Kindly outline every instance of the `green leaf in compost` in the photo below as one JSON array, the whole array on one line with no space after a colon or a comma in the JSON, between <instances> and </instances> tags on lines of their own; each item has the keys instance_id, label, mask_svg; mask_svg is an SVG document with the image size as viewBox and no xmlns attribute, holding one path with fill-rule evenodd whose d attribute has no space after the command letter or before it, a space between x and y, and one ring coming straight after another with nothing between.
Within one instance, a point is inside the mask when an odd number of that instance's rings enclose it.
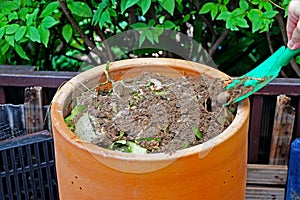
<instances>
[{"instance_id":1,"label":"green leaf in compost","mask_svg":"<svg viewBox=\"0 0 300 200\"><path fill-rule=\"evenodd\" d=\"M155 95L160 96L164 95L166 92L167 91L162 90L160 91L153 91Z\"/></svg>"},{"instance_id":2,"label":"green leaf in compost","mask_svg":"<svg viewBox=\"0 0 300 200\"><path fill-rule=\"evenodd\" d=\"M161 138L147 137L149 138L137 138L136 141L154 141L161 142Z\"/></svg>"},{"instance_id":3,"label":"green leaf in compost","mask_svg":"<svg viewBox=\"0 0 300 200\"><path fill-rule=\"evenodd\" d=\"M133 142L129 141L127 141L127 145L130 147L131 151L131 153L141 154L145 154L147 153L147 149L142 147L139 145Z\"/></svg>"},{"instance_id":4,"label":"green leaf in compost","mask_svg":"<svg viewBox=\"0 0 300 200\"><path fill-rule=\"evenodd\" d=\"M84 111L87 106L83 105L79 105L75 106L72 110L71 113L68 117L65 118L65 122L69 128L72 128L73 127L75 122L74 121L75 117L77 116Z\"/></svg>"},{"instance_id":5,"label":"green leaf in compost","mask_svg":"<svg viewBox=\"0 0 300 200\"><path fill-rule=\"evenodd\" d=\"M192 130L194 133L197 139L200 139L198 140L202 139L203 135L201 131L195 126L194 127L193 125Z\"/></svg>"},{"instance_id":6,"label":"green leaf in compost","mask_svg":"<svg viewBox=\"0 0 300 200\"><path fill-rule=\"evenodd\" d=\"M119 140L115 142L114 142L110 145L109 149L116 151L124 152L129 153L131 152L131 150L129 146L127 144L126 140Z\"/></svg>"},{"instance_id":7,"label":"green leaf in compost","mask_svg":"<svg viewBox=\"0 0 300 200\"><path fill-rule=\"evenodd\" d=\"M184 149L188 148L190 144L188 142L184 144L182 148L183 149Z\"/></svg>"},{"instance_id":8,"label":"green leaf in compost","mask_svg":"<svg viewBox=\"0 0 300 200\"><path fill-rule=\"evenodd\" d=\"M109 149L116 151L118 151L128 153L142 154L146 154L148 150L135 143L130 141L123 140L119 140L114 142L110 145Z\"/></svg>"}]
</instances>

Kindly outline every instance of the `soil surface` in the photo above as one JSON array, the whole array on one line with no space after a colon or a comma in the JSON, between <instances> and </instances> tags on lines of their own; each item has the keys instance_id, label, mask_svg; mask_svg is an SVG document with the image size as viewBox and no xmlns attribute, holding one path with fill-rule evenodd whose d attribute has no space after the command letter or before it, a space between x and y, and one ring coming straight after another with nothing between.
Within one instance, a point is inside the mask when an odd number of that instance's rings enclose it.
<instances>
[{"instance_id":1,"label":"soil surface","mask_svg":"<svg viewBox=\"0 0 300 200\"><path fill-rule=\"evenodd\" d=\"M202 143L216 136L229 126L235 115L236 105L224 106L226 102L230 101L231 97L229 93L225 91L224 81L218 80L212 80L204 76L196 78L188 77L174 78L170 78L157 74L144 72L140 77L112 82L112 89L105 91L90 91L86 92L77 98L77 105L84 105L79 113L68 124L74 128L75 133L81 139L102 147L125 152L140 153L150 153L163 152L170 153Z\"/></svg>"}]
</instances>

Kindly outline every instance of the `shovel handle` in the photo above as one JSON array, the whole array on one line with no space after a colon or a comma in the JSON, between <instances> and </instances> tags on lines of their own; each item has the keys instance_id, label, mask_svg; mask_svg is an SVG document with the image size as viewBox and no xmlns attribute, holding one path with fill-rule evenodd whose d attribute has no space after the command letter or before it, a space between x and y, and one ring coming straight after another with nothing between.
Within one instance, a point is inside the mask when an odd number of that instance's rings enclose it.
<instances>
[{"instance_id":1,"label":"shovel handle","mask_svg":"<svg viewBox=\"0 0 300 200\"><path fill-rule=\"evenodd\" d=\"M280 58L280 65L283 66L287 65L294 56L300 53L300 48L299 48L295 50L293 50L287 47L283 53L283 54L284 55L280 56L279 60Z\"/></svg>"}]
</instances>

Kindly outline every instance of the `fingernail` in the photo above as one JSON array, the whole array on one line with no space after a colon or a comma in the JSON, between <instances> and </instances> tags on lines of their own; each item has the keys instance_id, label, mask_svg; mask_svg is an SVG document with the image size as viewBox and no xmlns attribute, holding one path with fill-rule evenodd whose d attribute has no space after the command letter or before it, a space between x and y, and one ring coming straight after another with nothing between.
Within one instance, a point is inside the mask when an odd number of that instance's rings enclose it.
<instances>
[{"instance_id":1,"label":"fingernail","mask_svg":"<svg viewBox=\"0 0 300 200\"><path fill-rule=\"evenodd\" d=\"M291 39L290 42L289 40L287 46L292 49L294 46L295 45Z\"/></svg>"}]
</instances>

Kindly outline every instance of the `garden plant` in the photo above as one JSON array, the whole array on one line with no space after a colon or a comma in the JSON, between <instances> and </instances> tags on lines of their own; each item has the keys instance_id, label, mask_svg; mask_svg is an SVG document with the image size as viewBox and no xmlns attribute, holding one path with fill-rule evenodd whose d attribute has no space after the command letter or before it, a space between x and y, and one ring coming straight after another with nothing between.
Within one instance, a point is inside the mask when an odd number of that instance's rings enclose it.
<instances>
[{"instance_id":1,"label":"garden plant","mask_svg":"<svg viewBox=\"0 0 300 200\"><path fill-rule=\"evenodd\" d=\"M174 30L187 35L202 45L209 53L220 70L230 75L241 75L258 65L269 56L279 47L287 43L285 24L289 0L280 1L240 0L197 1L193 0L130 0L76 1L70 0L48 1L17 0L13 1L1 0L0 25L0 64L22 64L35 66L40 70L60 70L77 71L86 60L87 55L98 46L105 45L105 40L119 33L133 29L152 27ZM160 57L179 57L171 52L163 51L153 48L131 52L125 49L106 46L105 56L110 60L122 55L120 59L129 57L133 55L140 57L150 56L154 53ZM150 43L154 45L160 42L160 32L144 32L139 38L139 44ZM299 77L300 69L296 61L292 61L290 66L284 68L281 72L282 77Z\"/></svg>"}]
</instances>

